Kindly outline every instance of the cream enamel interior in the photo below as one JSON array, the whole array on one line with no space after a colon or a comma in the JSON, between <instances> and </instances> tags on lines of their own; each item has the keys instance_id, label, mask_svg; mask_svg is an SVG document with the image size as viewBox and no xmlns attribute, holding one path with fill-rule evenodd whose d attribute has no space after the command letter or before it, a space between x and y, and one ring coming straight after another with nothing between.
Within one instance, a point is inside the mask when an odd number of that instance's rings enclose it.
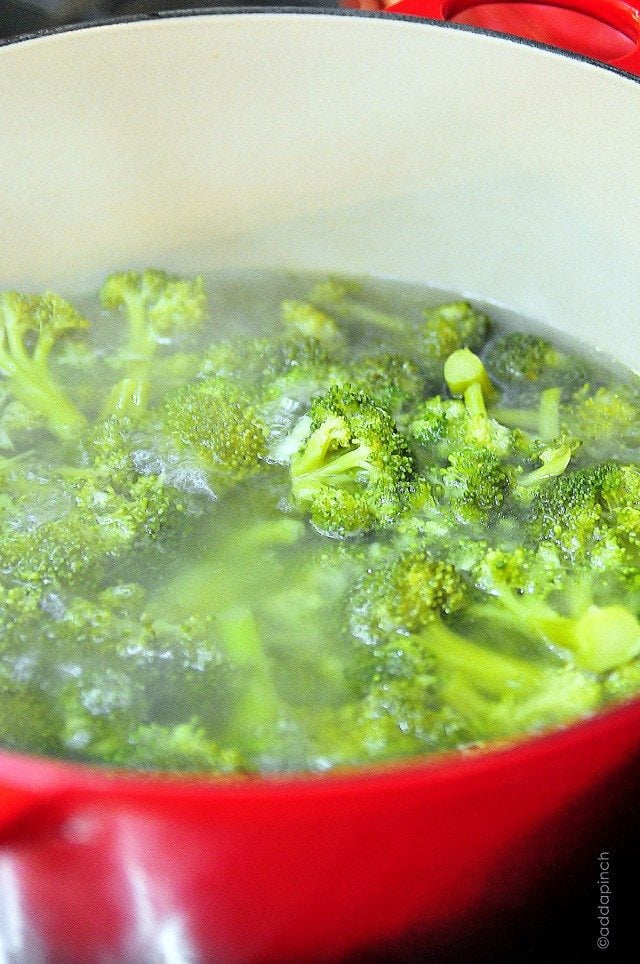
<instances>
[{"instance_id":1,"label":"cream enamel interior","mask_svg":"<svg viewBox=\"0 0 640 964\"><path fill-rule=\"evenodd\" d=\"M419 22L312 14L242 14L189 17L95 27L23 42L0 49L0 285L25 288L87 286L118 266L153 264L179 269L243 265L314 268L392 276L484 297L554 325L640 367L640 191L640 84L585 62L503 39Z\"/></svg>"}]
</instances>

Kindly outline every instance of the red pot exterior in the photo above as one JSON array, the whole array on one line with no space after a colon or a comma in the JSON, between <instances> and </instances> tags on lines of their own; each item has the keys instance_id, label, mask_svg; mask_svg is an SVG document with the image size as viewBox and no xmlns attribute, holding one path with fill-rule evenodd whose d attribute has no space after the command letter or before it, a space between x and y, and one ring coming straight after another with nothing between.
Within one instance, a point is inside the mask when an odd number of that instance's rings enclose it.
<instances>
[{"instance_id":1,"label":"red pot exterior","mask_svg":"<svg viewBox=\"0 0 640 964\"><path fill-rule=\"evenodd\" d=\"M5 822L0 879L20 913L14 929L31 949L44 948L64 961L151 960L171 947L197 960L256 961L337 957L353 949L378 945L416 927L425 939L441 930L524 901L549 868L584 853L593 843L598 822L615 811L617 792L640 747L640 702L584 724L503 750L359 776L219 783L112 776L48 762L6 756L0 763L17 786L41 788L20 818L16 816L19 792L5 785L1 798Z\"/></svg>"}]
</instances>

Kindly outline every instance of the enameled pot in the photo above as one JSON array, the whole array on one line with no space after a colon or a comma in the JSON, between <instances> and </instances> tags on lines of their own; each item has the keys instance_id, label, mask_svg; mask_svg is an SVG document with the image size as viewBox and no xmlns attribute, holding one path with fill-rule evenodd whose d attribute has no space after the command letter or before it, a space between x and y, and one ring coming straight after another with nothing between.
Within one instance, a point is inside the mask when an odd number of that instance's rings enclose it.
<instances>
[{"instance_id":1,"label":"enameled pot","mask_svg":"<svg viewBox=\"0 0 640 964\"><path fill-rule=\"evenodd\" d=\"M542 47L452 25L384 15L248 11L135 20L61 32L12 43L0 48L0 285L29 289L56 285L64 294L94 284L109 269L150 263L178 270L222 266L271 266L365 273L423 282L508 306L640 368L640 83L629 74ZM113 773L7 753L0 754L0 958L15 961L229 961L325 959L397 939L405 930L454 928L504 902L524 902L537 880L595 841L595 828L610 818L640 750L640 700L564 730L476 756L446 758L346 776L244 780L176 779Z\"/></svg>"}]
</instances>

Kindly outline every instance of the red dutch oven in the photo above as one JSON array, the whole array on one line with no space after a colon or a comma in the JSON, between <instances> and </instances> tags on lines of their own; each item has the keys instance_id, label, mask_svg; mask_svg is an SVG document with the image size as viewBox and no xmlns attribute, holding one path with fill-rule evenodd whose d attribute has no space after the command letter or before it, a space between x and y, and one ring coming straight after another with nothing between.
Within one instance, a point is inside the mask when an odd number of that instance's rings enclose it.
<instances>
[{"instance_id":1,"label":"red dutch oven","mask_svg":"<svg viewBox=\"0 0 640 964\"><path fill-rule=\"evenodd\" d=\"M116 266L154 264L175 269L281 266L383 275L424 282L521 311L640 369L640 191L640 69L638 9L622 0L557 0L563 10L594 18L615 34L611 67L545 47L450 23L472 6L455 0L407 0L388 14L248 10L135 19L24 39L0 47L0 284L5 287L87 287ZM5 752L0 755L0 959L82 961L252 961L333 958L394 940L413 927L424 935L456 929L505 903L523 904L545 876L596 845L597 827L614 817L620 794L639 790L633 779L640 749L640 699L565 729L475 755L449 756L353 774L236 779L180 778L113 772ZM559 42L568 28L552 17L547 39Z\"/></svg>"}]
</instances>

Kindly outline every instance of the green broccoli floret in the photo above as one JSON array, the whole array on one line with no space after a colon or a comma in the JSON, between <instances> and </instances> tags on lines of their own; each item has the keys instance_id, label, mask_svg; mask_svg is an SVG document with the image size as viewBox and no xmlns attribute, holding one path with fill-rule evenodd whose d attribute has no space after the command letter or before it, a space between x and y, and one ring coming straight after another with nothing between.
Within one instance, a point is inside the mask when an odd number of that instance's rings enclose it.
<instances>
[{"instance_id":1,"label":"green broccoli floret","mask_svg":"<svg viewBox=\"0 0 640 964\"><path fill-rule=\"evenodd\" d=\"M464 396L467 408L476 414L484 414L486 410L486 403L495 396L495 390L491 383L481 359L467 348L457 350L447 357L444 367L444 377L451 394L458 396Z\"/></svg>"},{"instance_id":2,"label":"green broccoli floret","mask_svg":"<svg viewBox=\"0 0 640 964\"><path fill-rule=\"evenodd\" d=\"M308 301L315 306L336 315L345 322L356 323L367 328L380 330L405 336L413 332L411 324L406 318L391 315L355 298L361 291L361 285L353 280L330 278L315 285L308 296Z\"/></svg>"},{"instance_id":3,"label":"green broccoli floret","mask_svg":"<svg viewBox=\"0 0 640 964\"><path fill-rule=\"evenodd\" d=\"M474 365L471 384L465 380L460 387L465 396L464 401L443 399L436 395L418 406L408 427L409 435L417 445L416 453L419 466L429 480L436 505L446 516L450 509L460 523L485 524L493 512L499 510L522 472L520 463L533 455L534 445L521 431L508 429L487 415L481 385L483 369L477 370Z\"/></svg>"},{"instance_id":4,"label":"green broccoli floret","mask_svg":"<svg viewBox=\"0 0 640 964\"><path fill-rule=\"evenodd\" d=\"M146 408L150 392L150 364L160 342L183 332L188 332L202 325L206 316L207 304L202 277L186 280L155 269L149 269L143 272L114 273L107 278L100 291L102 306L111 311L124 310L128 325L127 343L122 353L127 369L127 376L114 386L104 406L104 415L120 414L135 417Z\"/></svg>"},{"instance_id":5,"label":"green broccoli floret","mask_svg":"<svg viewBox=\"0 0 640 964\"><path fill-rule=\"evenodd\" d=\"M543 543L535 549L518 546L514 548L491 547L486 544L471 557L470 564L466 568L475 586L484 593L495 596L509 591L518 594L525 594L535 593L538 598L544 598L555 588L562 584L568 571L557 550L552 544Z\"/></svg>"},{"instance_id":6,"label":"green broccoli floret","mask_svg":"<svg viewBox=\"0 0 640 964\"><path fill-rule=\"evenodd\" d=\"M174 504L157 476L138 478L130 488L126 496L118 493L108 485L98 488L91 482L77 484L68 488L68 498L73 500L71 504L61 503L54 518L46 517L41 521L26 519L20 527L6 527L0 539L0 569L29 585L72 584L79 580L99 581L109 563L146 540L156 538Z\"/></svg>"},{"instance_id":7,"label":"green broccoli floret","mask_svg":"<svg viewBox=\"0 0 640 964\"><path fill-rule=\"evenodd\" d=\"M397 431L392 417L363 391L351 391L348 387L336 386L324 395L312 401L309 418L305 422L307 437L291 461L292 494L295 501L310 512L312 520L320 531L339 535L379 529L392 523L405 507L413 475L413 461L407 445Z\"/></svg>"},{"instance_id":8,"label":"green broccoli floret","mask_svg":"<svg viewBox=\"0 0 640 964\"><path fill-rule=\"evenodd\" d=\"M441 305L424 311L425 323L423 330L425 347L427 354L443 361L457 349L467 349L476 353L481 350L491 331L491 320L483 313L473 308L468 302L460 301Z\"/></svg>"},{"instance_id":9,"label":"green broccoli floret","mask_svg":"<svg viewBox=\"0 0 640 964\"><path fill-rule=\"evenodd\" d=\"M602 702L601 686L588 675L569 666L553 666L509 656L469 640L454 632L441 620L436 620L419 635L422 645L433 656L441 684L441 700L469 721L478 739L509 737L519 733L535 731L593 713Z\"/></svg>"},{"instance_id":10,"label":"green broccoli floret","mask_svg":"<svg viewBox=\"0 0 640 964\"><path fill-rule=\"evenodd\" d=\"M462 522L472 524L486 524L493 513L500 511L516 479L516 469L491 452L480 448L464 450L452 453L449 457L449 465L439 473L439 484L435 490L436 499L451 507L457 519Z\"/></svg>"},{"instance_id":11,"label":"green broccoli floret","mask_svg":"<svg viewBox=\"0 0 640 964\"><path fill-rule=\"evenodd\" d=\"M426 551L408 550L393 556L369 571L355 591L350 619L351 635L369 645L375 645L397 634L416 633L439 615L452 613L460 609L465 601L467 589L459 572L450 564L435 559Z\"/></svg>"},{"instance_id":12,"label":"green broccoli floret","mask_svg":"<svg viewBox=\"0 0 640 964\"><path fill-rule=\"evenodd\" d=\"M381 677L372 683L366 694L343 707L329 717L314 722L313 733L317 756L322 769L388 762L415 755L463 748L473 740L467 721L449 706L437 705L434 675L425 672L410 679L400 677L390 680Z\"/></svg>"},{"instance_id":13,"label":"green broccoli floret","mask_svg":"<svg viewBox=\"0 0 640 964\"><path fill-rule=\"evenodd\" d=\"M444 399L438 395L427 399L417 407L408 428L409 434L418 445L431 464L435 461L446 462L452 453L469 449L481 450L505 459L526 457L531 450L531 443L521 432L508 429L481 411L471 410L465 402L457 399Z\"/></svg>"},{"instance_id":14,"label":"green broccoli floret","mask_svg":"<svg viewBox=\"0 0 640 964\"><path fill-rule=\"evenodd\" d=\"M128 735L126 741L111 741L106 733L94 747L100 760L112 766L148 771L182 772L228 774L239 772L248 768L237 749L222 749L195 719L170 727L152 723L140 726Z\"/></svg>"},{"instance_id":15,"label":"green broccoli floret","mask_svg":"<svg viewBox=\"0 0 640 964\"><path fill-rule=\"evenodd\" d=\"M0 746L13 750L59 755L63 748L61 737L61 723L58 710L54 701L30 682L21 682L11 678L3 666L0 670Z\"/></svg>"},{"instance_id":16,"label":"green broccoli floret","mask_svg":"<svg viewBox=\"0 0 640 964\"><path fill-rule=\"evenodd\" d=\"M604 688L607 698L612 701L617 701L637 697L640 692L640 659L635 659L617 668L606 677L604 681Z\"/></svg>"},{"instance_id":17,"label":"green broccoli floret","mask_svg":"<svg viewBox=\"0 0 640 964\"><path fill-rule=\"evenodd\" d=\"M166 400L164 408L164 425L167 433L181 451L194 453L201 462L219 481L236 482L257 471L267 451L266 427L251 404L251 399L231 381L223 378L213 378L194 383L176 391Z\"/></svg>"},{"instance_id":18,"label":"green broccoli floret","mask_svg":"<svg viewBox=\"0 0 640 964\"><path fill-rule=\"evenodd\" d=\"M334 319L325 312L307 302L292 300L286 300L281 304L283 322L291 332L304 338L314 339L332 349L339 345L342 339L340 331Z\"/></svg>"},{"instance_id":19,"label":"green broccoli floret","mask_svg":"<svg viewBox=\"0 0 640 964\"><path fill-rule=\"evenodd\" d=\"M587 384L561 407L560 418L563 429L580 440L591 455L599 458L620 457L621 450L630 450L636 454L640 446L640 396L637 389L624 384L618 384L611 387L601 387L594 390Z\"/></svg>"},{"instance_id":20,"label":"green broccoli floret","mask_svg":"<svg viewBox=\"0 0 640 964\"><path fill-rule=\"evenodd\" d=\"M315 338L303 337L296 333L280 337L241 337L215 342L206 349L198 375L203 378L220 377L239 380L245 386L268 392L273 382L302 370L313 372L328 365L336 354L336 345L329 351L327 345Z\"/></svg>"},{"instance_id":21,"label":"green broccoli floret","mask_svg":"<svg viewBox=\"0 0 640 964\"><path fill-rule=\"evenodd\" d=\"M625 466L609 461L552 478L537 488L529 508L528 527L535 541L551 541L570 559L576 561L594 557L613 543L623 545L630 549L638 544L635 525L638 520L636 509L640 492L640 470L634 466Z\"/></svg>"},{"instance_id":22,"label":"green broccoli floret","mask_svg":"<svg viewBox=\"0 0 640 964\"><path fill-rule=\"evenodd\" d=\"M539 390L546 387L559 387L565 397L578 390L593 377L592 367L583 359L560 351L543 337L523 332L511 332L500 336L490 343L484 357L489 376L502 387L517 389L526 395L533 384Z\"/></svg>"},{"instance_id":23,"label":"green broccoli floret","mask_svg":"<svg viewBox=\"0 0 640 964\"><path fill-rule=\"evenodd\" d=\"M388 411L398 421L404 421L404 414L414 407L425 397L432 374L422 368L416 362L405 356L385 353L370 356L360 359L351 366L346 374L345 381L349 381L354 389L366 392L376 404Z\"/></svg>"},{"instance_id":24,"label":"green broccoli floret","mask_svg":"<svg viewBox=\"0 0 640 964\"><path fill-rule=\"evenodd\" d=\"M82 434L87 424L85 418L55 381L50 370L51 354L58 341L73 333L86 328L88 324L67 301L49 292L41 296L22 295L16 292L0 293L0 374L15 400L45 424L51 432L63 441L75 440Z\"/></svg>"},{"instance_id":25,"label":"green broccoli floret","mask_svg":"<svg viewBox=\"0 0 640 964\"><path fill-rule=\"evenodd\" d=\"M557 590L545 600L529 594L517 594L506 588L496 587L494 600L484 604L485 615L504 626L508 625L531 638L536 638L557 651L581 670L592 673L609 672L640 654L640 622L629 608L621 603L598 605L594 603L589 581L569 577L561 589Z\"/></svg>"}]
</instances>

